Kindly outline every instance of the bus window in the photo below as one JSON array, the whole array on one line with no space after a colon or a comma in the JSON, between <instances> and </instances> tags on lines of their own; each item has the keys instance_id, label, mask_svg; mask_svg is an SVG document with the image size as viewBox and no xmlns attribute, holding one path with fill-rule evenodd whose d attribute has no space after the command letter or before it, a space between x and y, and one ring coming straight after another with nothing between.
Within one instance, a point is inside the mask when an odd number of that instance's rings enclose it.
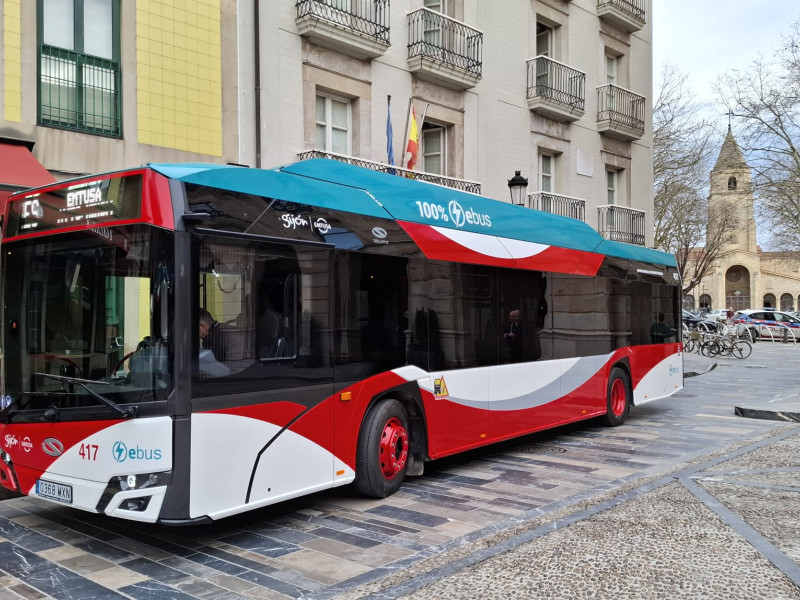
<instances>
[{"instance_id":1,"label":"bus window","mask_svg":"<svg viewBox=\"0 0 800 600\"><path fill-rule=\"evenodd\" d=\"M329 314L328 298L313 291L328 287L328 251L302 246L289 246L206 237L197 246L197 312L199 324L196 344L193 398L230 394L230 381L238 381L241 391L262 391L285 388L312 376L321 380L331 379L330 369L322 373L305 370L320 365L329 350L326 337L321 334L327 326Z\"/></svg>"},{"instance_id":2,"label":"bus window","mask_svg":"<svg viewBox=\"0 0 800 600\"><path fill-rule=\"evenodd\" d=\"M132 227L121 227L75 233L59 238L42 238L21 244L6 259L7 273L18 273L22 289L9 297L6 314L19 323L20 334L9 338L7 358L15 374L7 378L7 394L26 396L19 406L36 407L40 394L59 394L66 386L72 390L64 401L74 407L96 407L98 403L82 385L86 385L117 403L143 402L166 398L171 382L168 345L171 338L171 265L160 257L169 234ZM85 381L80 385L70 385L67 380L76 378Z\"/></svg>"},{"instance_id":3,"label":"bus window","mask_svg":"<svg viewBox=\"0 0 800 600\"><path fill-rule=\"evenodd\" d=\"M334 350L336 363L343 365L342 373L344 378L364 377L404 365L406 361L406 341L408 326L408 303L407 260L399 257L353 253L342 253L337 256L334 280Z\"/></svg>"}]
</instances>

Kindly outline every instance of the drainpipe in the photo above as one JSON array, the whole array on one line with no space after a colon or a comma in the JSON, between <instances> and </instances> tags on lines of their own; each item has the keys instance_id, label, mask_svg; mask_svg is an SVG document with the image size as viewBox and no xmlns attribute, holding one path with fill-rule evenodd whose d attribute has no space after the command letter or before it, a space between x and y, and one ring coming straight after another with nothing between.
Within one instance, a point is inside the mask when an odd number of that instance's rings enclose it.
<instances>
[{"instance_id":1,"label":"drainpipe","mask_svg":"<svg viewBox=\"0 0 800 600\"><path fill-rule=\"evenodd\" d=\"M261 99L260 94L261 90L260 65L260 9L259 11L260 0L254 0L254 64L255 102L255 124L256 128L255 135L255 168L261 168Z\"/></svg>"}]
</instances>

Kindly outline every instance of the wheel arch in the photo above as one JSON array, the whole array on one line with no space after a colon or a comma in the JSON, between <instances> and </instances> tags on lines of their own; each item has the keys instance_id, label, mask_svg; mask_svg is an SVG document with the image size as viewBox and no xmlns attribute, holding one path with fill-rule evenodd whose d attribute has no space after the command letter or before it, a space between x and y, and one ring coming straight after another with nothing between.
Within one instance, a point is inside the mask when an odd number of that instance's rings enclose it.
<instances>
[{"instance_id":1,"label":"wheel arch","mask_svg":"<svg viewBox=\"0 0 800 600\"><path fill-rule=\"evenodd\" d=\"M428 449L427 424L421 396L416 382L409 382L386 389L373 395L369 400L362 414L358 430L360 436L362 435L367 415L374 406L386 399L394 399L400 402L407 412L410 438L410 452L416 459L423 461L428 459Z\"/></svg>"},{"instance_id":2,"label":"wheel arch","mask_svg":"<svg viewBox=\"0 0 800 600\"><path fill-rule=\"evenodd\" d=\"M622 356L610 363L606 375L606 382L610 380L611 373L616 366L626 372L628 379L629 392L631 401L630 402L631 406L635 406L635 402L633 386L633 375L629 356Z\"/></svg>"}]
</instances>

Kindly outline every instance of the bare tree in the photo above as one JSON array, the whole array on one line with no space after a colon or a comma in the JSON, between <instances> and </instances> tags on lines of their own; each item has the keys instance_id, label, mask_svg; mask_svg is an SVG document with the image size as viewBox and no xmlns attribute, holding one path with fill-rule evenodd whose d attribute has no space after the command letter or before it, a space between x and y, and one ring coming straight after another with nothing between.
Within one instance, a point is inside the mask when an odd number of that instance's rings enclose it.
<instances>
[{"instance_id":1,"label":"bare tree","mask_svg":"<svg viewBox=\"0 0 800 600\"><path fill-rule=\"evenodd\" d=\"M719 136L715 135L711 124L700 116L700 106L693 102L693 95L686 85L686 77L672 65L667 64L663 67L653 111L654 223L654 245L674 254L684 282L683 293L689 293L706 274L730 237L730 213L719 209L718 214L709 215L707 199L708 176ZM723 227L706 228L708 222L718 223Z\"/></svg>"},{"instance_id":2,"label":"bare tree","mask_svg":"<svg viewBox=\"0 0 800 600\"><path fill-rule=\"evenodd\" d=\"M797 145L800 141L800 21L796 21L772 58L768 60L760 57L754 61L748 71L731 71L718 79L715 88L722 102L734 116L738 125L737 139L753 171L754 192L758 200L758 216L761 222L773 234L769 244L781 250L800 250L800 156Z\"/></svg>"}]
</instances>

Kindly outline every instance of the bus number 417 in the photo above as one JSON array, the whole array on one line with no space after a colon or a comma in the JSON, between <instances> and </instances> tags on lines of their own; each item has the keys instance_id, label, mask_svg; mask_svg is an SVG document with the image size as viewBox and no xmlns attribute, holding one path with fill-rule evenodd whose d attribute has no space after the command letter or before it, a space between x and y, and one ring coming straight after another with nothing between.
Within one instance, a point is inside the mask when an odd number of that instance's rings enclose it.
<instances>
[{"instance_id":1,"label":"bus number 417","mask_svg":"<svg viewBox=\"0 0 800 600\"><path fill-rule=\"evenodd\" d=\"M79 455L82 459L87 460L96 461L99 446L95 444L81 443L79 451Z\"/></svg>"}]
</instances>

